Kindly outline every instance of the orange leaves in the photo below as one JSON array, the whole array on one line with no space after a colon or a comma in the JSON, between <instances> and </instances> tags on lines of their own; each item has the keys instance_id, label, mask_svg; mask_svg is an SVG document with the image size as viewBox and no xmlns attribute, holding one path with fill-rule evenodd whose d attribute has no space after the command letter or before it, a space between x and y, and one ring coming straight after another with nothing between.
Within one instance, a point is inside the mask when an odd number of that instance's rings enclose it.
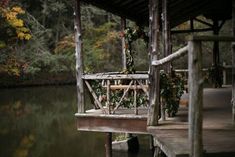
<instances>
[{"instance_id":1,"label":"orange leaves","mask_svg":"<svg viewBox=\"0 0 235 157\"><path fill-rule=\"evenodd\" d=\"M13 28L14 28L18 39L23 40L27 40L31 39L32 35L31 37L30 31L29 29L25 27L24 21L22 19L18 18L18 15L23 14L25 14L25 12L21 7L17 6L10 8L4 8L0 7L0 13L5 19L8 24Z\"/></svg>"}]
</instances>

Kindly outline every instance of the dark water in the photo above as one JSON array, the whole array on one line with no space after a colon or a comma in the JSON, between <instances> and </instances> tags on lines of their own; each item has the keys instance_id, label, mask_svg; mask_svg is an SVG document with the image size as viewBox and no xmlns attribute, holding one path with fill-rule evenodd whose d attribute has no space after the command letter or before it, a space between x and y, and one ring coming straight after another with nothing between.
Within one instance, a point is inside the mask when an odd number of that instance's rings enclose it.
<instances>
[{"instance_id":1,"label":"dark water","mask_svg":"<svg viewBox=\"0 0 235 157\"><path fill-rule=\"evenodd\" d=\"M105 157L105 151L104 146L105 140L105 135L102 133L80 132L76 130L74 113L76 112L76 89L72 86L58 86L56 87L43 87L8 89L0 89L0 157ZM140 138L141 149L138 154L132 154L116 152L112 153L114 157L150 157L151 153L148 149L147 142L148 144L148 137L142 136Z\"/></svg>"}]
</instances>

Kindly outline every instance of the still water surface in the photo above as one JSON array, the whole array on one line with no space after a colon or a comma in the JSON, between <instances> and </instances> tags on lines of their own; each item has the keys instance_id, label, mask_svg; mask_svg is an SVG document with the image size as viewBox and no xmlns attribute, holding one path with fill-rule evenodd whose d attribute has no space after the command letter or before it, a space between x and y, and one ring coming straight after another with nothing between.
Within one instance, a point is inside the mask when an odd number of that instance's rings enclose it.
<instances>
[{"instance_id":1,"label":"still water surface","mask_svg":"<svg viewBox=\"0 0 235 157\"><path fill-rule=\"evenodd\" d=\"M73 86L57 86L53 87L35 87L27 88L5 89L0 89L0 157L104 157L105 155L104 145L105 141L105 136L103 133L79 132L76 130L74 113L76 112L76 88ZM139 153L135 154L115 152L113 154L114 157L150 157L151 153L148 149L147 142L148 144L148 137L144 136L140 136L141 141L140 142L141 148Z\"/></svg>"}]
</instances>

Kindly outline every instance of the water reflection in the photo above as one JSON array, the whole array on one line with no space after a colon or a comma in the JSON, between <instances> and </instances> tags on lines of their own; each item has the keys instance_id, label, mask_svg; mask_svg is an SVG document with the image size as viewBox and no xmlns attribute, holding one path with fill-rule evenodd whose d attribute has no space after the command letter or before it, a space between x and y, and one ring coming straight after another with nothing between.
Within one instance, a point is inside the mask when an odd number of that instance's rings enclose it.
<instances>
[{"instance_id":1,"label":"water reflection","mask_svg":"<svg viewBox=\"0 0 235 157\"><path fill-rule=\"evenodd\" d=\"M29 88L7 89L1 89L0 92L0 148L0 157L55 157L53 156L60 157L105 157L104 144L105 135L101 133L81 132L76 131L74 112L76 112L76 89L72 86L59 86L57 87L45 87ZM123 157L148 156L149 152L141 151L137 154L132 154L116 152L112 153L114 157L122 156Z\"/></svg>"}]
</instances>

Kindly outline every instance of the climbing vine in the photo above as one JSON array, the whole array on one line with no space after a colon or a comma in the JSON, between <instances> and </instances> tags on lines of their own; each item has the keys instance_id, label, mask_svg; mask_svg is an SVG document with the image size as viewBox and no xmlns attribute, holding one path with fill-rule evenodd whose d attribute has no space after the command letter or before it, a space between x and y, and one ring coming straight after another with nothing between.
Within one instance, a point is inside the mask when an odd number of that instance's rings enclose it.
<instances>
[{"instance_id":1,"label":"climbing vine","mask_svg":"<svg viewBox=\"0 0 235 157\"><path fill-rule=\"evenodd\" d=\"M124 73L129 73L127 74L134 73L135 73L134 58L133 56L134 54L132 47L132 43L138 39L142 38L147 44L148 42L148 37L144 31L143 28L139 27L133 29L129 27L127 27L124 32L122 32L121 36L125 38L125 46L126 62L126 69L124 69Z\"/></svg>"},{"instance_id":2,"label":"climbing vine","mask_svg":"<svg viewBox=\"0 0 235 157\"><path fill-rule=\"evenodd\" d=\"M174 117L178 111L179 106L179 102L181 97L184 92L184 80L182 76L178 74L176 74L173 70L170 74L164 73L166 72L161 71L160 76L160 95L163 100L166 104L165 109L164 109L167 113L169 117Z\"/></svg>"}]
</instances>

